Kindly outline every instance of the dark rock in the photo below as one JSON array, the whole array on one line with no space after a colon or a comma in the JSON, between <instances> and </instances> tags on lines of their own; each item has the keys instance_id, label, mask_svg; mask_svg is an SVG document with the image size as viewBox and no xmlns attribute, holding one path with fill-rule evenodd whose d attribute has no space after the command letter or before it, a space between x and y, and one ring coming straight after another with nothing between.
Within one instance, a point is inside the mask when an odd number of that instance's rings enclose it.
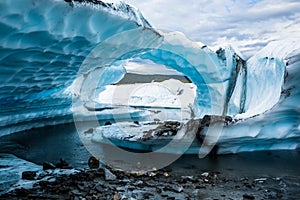
<instances>
[{"instance_id":1,"label":"dark rock","mask_svg":"<svg viewBox=\"0 0 300 200\"><path fill-rule=\"evenodd\" d=\"M139 125L139 122L138 121L134 121L133 123Z\"/></svg>"},{"instance_id":2,"label":"dark rock","mask_svg":"<svg viewBox=\"0 0 300 200\"><path fill-rule=\"evenodd\" d=\"M90 128L83 133L88 134L89 134L93 133L94 129L92 128Z\"/></svg>"},{"instance_id":3,"label":"dark rock","mask_svg":"<svg viewBox=\"0 0 300 200\"><path fill-rule=\"evenodd\" d=\"M206 186L202 185L196 185L195 189L206 189Z\"/></svg>"},{"instance_id":4,"label":"dark rock","mask_svg":"<svg viewBox=\"0 0 300 200\"><path fill-rule=\"evenodd\" d=\"M252 195L244 194L243 196L243 200L253 200L256 198Z\"/></svg>"},{"instance_id":5,"label":"dark rock","mask_svg":"<svg viewBox=\"0 0 300 200\"><path fill-rule=\"evenodd\" d=\"M95 188L96 191L100 193L102 193L104 191L104 187L101 185L97 185Z\"/></svg>"},{"instance_id":6,"label":"dark rock","mask_svg":"<svg viewBox=\"0 0 300 200\"><path fill-rule=\"evenodd\" d=\"M146 133L142 136L141 140L144 141L151 139L153 136L152 135L152 131L154 130L148 130L150 131L145 131L142 133Z\"/></svg>"},{"instance_id":7,"label":"dark rock","mask_svg":"<svg viewBox=\"0 0 300 200\"><path fill-rule=\"evenodd\" d=\"M203 126L201 127L208 126L212 123L224 123L224 125L228 125L231 121L232 123L232 118L230 116L226 116L210 115L206 115L202 118L201 122L201 126Z\"/></svg>"},{"instance_id":8,"label":"dark rock","mask_svg":"<svg viewBox=\"0 0 300 200\"><path fill-rule=\"evenodd\" d=\"M59 163L56 164L56 168L65 169L72 169L71 165L70 167L69 165L66 160L65 160L61 158Z\"/></svg>"},{"instance_id":9,"label":"dark rock","mask_svg":"<svg viewBox=\"0 0 300 200\"><path fill-rule=\"evenodd\" d=\"M23 188L19 188L17 189L16 189L15 193L18 198L16 199L23 199L19 197L26 197L31 194L31 191L28 189ZM3 198L1 197L0 197L1 200ZM9 198L4 198L7 199L11 199Z\"/></svg>"},{"instance_id":10,"label":"dark rock","mask_svg":"<svg viewBox=\"0 0 300 200\"><path fill-rule=\"evenodd\" d=\"M223 60L225 63L226 59L225 49L224 49L220 47L216 52L217 55L219 59Z\"/></svg>"},{"instance_id":11,"label":"dark rock","mask_svg":"<svg viewBox=\"0 0 300 200\"><path fill-rule=\"evenodd\" d=\"M106 121L104 125L106 126L111 125L113 124L109 121Z\"/></svg>"},{"instance_id":12,"label":"dark rock","mask_svg":"<svg viewBox=\"0 0 300 200\"><path fill-rule=\"evenodd\" d=\"M99 159L93 156L91 156L88 161L88 165L91 169L95 169L99 168L100 163Z\"/></svg>"},{"instance_id":13,"label":"dark rock","mask_svg":"<svg viewBox=\"0 0 300 200\"><path fill-rule=\"evenodd\" d=\"M103 168L99 168L95 173L95 177L101 178L105 177L105 170Z\"/></svg>"},{"instance_id":14,"label":"dark rock","mask_svg":"<svg viewBox=\"0 0 300 200\"><path fill-rule=\"evenodd\" d=\"M43 165L43 170L50 170L48 169L52 170L56 168L55 165L50 162L44 162Z\"/></svg>"},{"instance_id":15,"label":"dark rock","mask_svg":"<svg viewBox=\"0 0 300 200\"><path fill-rule=\"evenodd\" d=\"M22 173L22 179L27 180L35 180L36 172L34 171L25 171L23 172Z\"/></svg>"},{"instance_id":16,"label":"dark rock","mask_svg":"<svg viewBox=\"0 0 300 200\"><path fill-rule=\"evenodd\" d=\"M166 191L170 191L172 192L181 193L183 191L183 187L180 185L175 185L169 186L170 185L164 187L165 192Z\"/></svg>"},{"instance_id":17,"label":"dark rock","mask_svg":"<svg viewBox=\"0 0 300 200\"><path fill-rule=\"evenodd\" d=\"M160 125L155 129L151 130L156 136L168 136L172 135L172 136L176 135L179 129L181 124L179 123L181 122L173 121L165 121L164 123Z\"/></svg>"},{"instance_id":18,"label":"dark rock","mask_svg":"<svg viewBox=\"0 0 300 200\"><path fill-rule=\"evenodd\" d=\"M217 124L221 126L227 126L234 121L233 120L230 116L206 115L201 119L199 121L200 123L196 134L196 138L199 142L203 144L204 140L205 136L206 138L207 131L204 131L212 124ZM208 155L211 157L216 157L216 156L218 153L218 146L216 145L214 145L211 151ZM204 145L206 145L205 143Z\"/></svg>"},{"instance_id":19,"label":"dark rock","mask_svg":"<svg viewBox=\"0 0 300 200\"><path fill-rule=\"evenodd\" d=\"M82 183L76 185L77 189L81 191L85 191L86 189L85 185Z\"/></svg>"},{"instance_id":20,"label":"dark rock","mask_svg":"<svg viewBox=\"0 0 300 200\"><path fill-rule=\"evenodd\" d=\"M177 198L173 197L168 197L165 199L170 200L175 200Z\"/></svg>"},{"instance_id":21,"label":"dark rock","mask_svg":"<svg viewBox=\"0 0 300 200\"><path fill-rule=\"evenodd\" d=\"M225 122L228 123L233 121L232 117L229 116L225 116Z\"/></svg>"},{"instance_id":22,"label":"dark rock","mask_svg":"<svg viewBox=\"0 0 300 200\"><path fill-rule=\"evenodd\" d=\"M144 199L150 199L151 195L152 196L154 195L150 193L144 193L143 196Z\"/></svg>"},{"instance_id":23,"label":"dark rock","mask_svg":"<svg viewBox=\"0 0 300 200\"><path fill-rule=\"evenodd\" d=\"M282 199L283 195L281 192L278 192L276 195L276 196L278 199Z\"/></svg>"},{"instance_id":24,"label":"dark rock","mask_svg":"<svg viewBox=\"0 0 300 200\"><path fill-rule=\"evenodd\" d=\"M156 188L156 192L159 194L163 193L162 192L162 189L160 188Z\"/></svg>"},{"instance_id":25,"label":"dark rock","mask_svg":"<svg viewBox=\"0 0 300 200\"><path fill-rule=\"evenodd\" d=\"M244 186L250 189L252 189L253 185L249 183L244 183Z\"/></svg>"}]
</instances>

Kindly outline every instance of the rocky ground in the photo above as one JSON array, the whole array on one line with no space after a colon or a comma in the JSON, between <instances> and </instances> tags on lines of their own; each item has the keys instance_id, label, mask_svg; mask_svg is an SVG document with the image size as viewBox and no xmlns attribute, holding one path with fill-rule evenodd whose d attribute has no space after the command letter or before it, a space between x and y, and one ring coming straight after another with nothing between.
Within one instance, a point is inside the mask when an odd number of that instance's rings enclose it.
<instances>
[{"instance_id":1,"label":"rocky ground","mask_svg":"<svg viewBox=\"0 0 300 200\"><path fill-rule=\"evenodd\" d=\"M6 139L0 139L0 149L12 152L21 157L20 161L15 157L0 157L4 161L0 165L0 185L13 176L15 182L9 182L6 187L0 188L0 199L6 200L15 199L111 199L115 200L128 199L132 200L139 199L235 199L300 199L300 175L299 171L300 157L300 150L293 151L251 152L232 155L213 155L200 160L197 155L184 155L166 168L151 172L144 173L138 172L127 173L102 166L96 158L87 160L91 156L80 143L76 129L66 125L50 128L45 128L21 135L13 135ZM174 124L167 123L161 129L170 128L168 134L174 132L178 126ZM28 165L23 163L22 159L34 160L36 164ZM203 126L207 126L208 119L201 122ZM25 143L27 148L18 148ZM58 160L62 155L65 159ZM22 173L22 180L18 179ZM8 175L13 169L15 172ZM162 135L166 133L158 131Z\"/></svg>"},{"instance_id":2,"label":"rocky ground","mask_svg":"<svg viewBox=\"0 0 300 200\"><path fill-rule=\"evenodd\" d=\"M242 199L246 200L257 199L296 199L300 197L299 186L299 180L295 180L291 177L282 178L270 177L227 177L223 174L219 172L206 172L188 175L183 172L174 171L170 168L145 173L137 172L127 173L103 167L95 169L67 169L70 167L65 167L65 169L58 169L53 166L53 169L38 171L28 171L22 173L23 185L27 185L23 182L31 183L31 186L22 187L22 184L17 185L7 193L1 195L0 199L72 199L77 200L84 199L88 200L97 199L111 199L115 200L126 199L204 199ZM95 167L96 165L92 162L90 166ZM47 163L44 167L51 168Z\"/></svg>"}]
</instances>

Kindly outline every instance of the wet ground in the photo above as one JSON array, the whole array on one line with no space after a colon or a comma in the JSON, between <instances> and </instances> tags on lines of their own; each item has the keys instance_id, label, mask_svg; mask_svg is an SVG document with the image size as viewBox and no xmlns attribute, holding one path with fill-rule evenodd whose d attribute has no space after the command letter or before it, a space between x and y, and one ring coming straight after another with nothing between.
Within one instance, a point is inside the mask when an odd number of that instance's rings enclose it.
<instances>
[{"instance_id":1,"label":"wet ground","mask_svg":"<svg viewBox=\"0 0 300 200\"><path fill-rule=\"evenodd\" d=\"M214 157L207 157L203 159L199 159L196 155L185 155L181 157L171 165L157 172L155 176L147 174L137 176L119 172L110 169L115 176L114 180L107 180L95 170L91 171L87 170L87 160L91 156L82 143L73 124L64 124L66 125L51 126L13 134L0 138L0 153L8 153L16 155L19 158L32 162L39 165L46 161L56 163L60 158L64 158L74 168L81 169L79 174L70 179L70 175L59 175L50 172L47 176L53 178L52 183L48 182L36 183L33 189L27 191L17 190L1 198L8 199L12 198L19 199L18 195L23 195L24 199L56 198L60 197L63 199L79 199L82 197L90 197L88 199L102 198L117 199L122 197L140 199L140 198L151 199L241 199L298 199L300 196L300 150L288 151L279 151L243 153L232 155L222 155ZM5 173L5 167L3 164L1 173ZM15 182L9 182L12 186L17 183L17 179ZM85 185L79 189L78 183ZM53 190L60 188L58 194ZM38 176L34 179L43 179ZM18 169L18 165L13 168ZM25 169L20 167L20 171ZM84 178L89 176L93 178Z\"/></svg>"}]
</instances>

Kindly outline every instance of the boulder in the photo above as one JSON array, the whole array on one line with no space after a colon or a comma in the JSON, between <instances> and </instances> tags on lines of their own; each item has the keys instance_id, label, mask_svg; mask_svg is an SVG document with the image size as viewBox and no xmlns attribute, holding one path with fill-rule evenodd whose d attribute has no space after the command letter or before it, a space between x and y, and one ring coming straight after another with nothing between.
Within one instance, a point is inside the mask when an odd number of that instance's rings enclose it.
<instances>
[{"instance_id":1,"label":"boulder","mask_svg":"<svg viewBox=\"0 0 300 200\"><path fill-rule=\"evenodd\" d=\"M36 172L34 171L26 171L22 172L22 179L27 180L35 180L36 174Z\"/></svg>"},{"instance_id":2,"label":"boulder","mask_svg":"<svg viewBox=\"0 0 300 200\"><path fill-rule=\"evenodd\" d=\"M99 159L93 156L91 156L88 161L88 165L91 169L95 169L99 168L100 164L100 163Z\"/></svg>"},{"instance_id":3,"label":"boulder","mask_svg":"<svg viewBox=\"0 0 300 200\"><path fill-rule=\"evenodd\" d=\"M72 168L67 162L67 161L61 158L59 163L56 164L56 168L65 169L72 169Z\"/></svg>"},{"instance_id":4,"label":"boulder","mask_svg":"<svg viewBox=\"0 0 300 200\"><path fill-rule=\"evenodd\" d=\"M43 165L43 170L49 170L50 169L51 170L56 168L54 164L50 162L44 162Z\"/></svg>"},{"instance_id":5,"label":"boulder","mask_svg":"<svg viewBox=\"0 0 300 200\"><path fill-rule=\"evenodd\" d=\"M210 115L206 115L202 118L201 122L201 126L208 126L212 123L222 123L223 121L224 125L227 125L232 122L232 118L230 116L226 116Z\"/></svg>"}]
</instances>

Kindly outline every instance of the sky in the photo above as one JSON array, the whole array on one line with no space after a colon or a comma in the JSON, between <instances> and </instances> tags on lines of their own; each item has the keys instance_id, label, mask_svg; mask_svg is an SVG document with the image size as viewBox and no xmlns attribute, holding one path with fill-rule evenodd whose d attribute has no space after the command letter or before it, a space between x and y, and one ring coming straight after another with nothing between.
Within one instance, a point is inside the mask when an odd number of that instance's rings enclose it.
<instances>
[{"instance_id":1,"label":"sky","mask_svg":"<svg viewBox=\"0 0 300 200\"><path fill-rule=\"evenodd\" d=\"M224 44L230 44L237 48L242 52L244 56L248 57L252 55L271 41L294 37L300 37L300 0L205 0L147 0L123 0L127 3L139 9L152 26L160 30L173 31L178 31L182 32L190 39L196 42L201 42L207 45L213 49L216 49Z\"/></svg>"}]
</instances>

